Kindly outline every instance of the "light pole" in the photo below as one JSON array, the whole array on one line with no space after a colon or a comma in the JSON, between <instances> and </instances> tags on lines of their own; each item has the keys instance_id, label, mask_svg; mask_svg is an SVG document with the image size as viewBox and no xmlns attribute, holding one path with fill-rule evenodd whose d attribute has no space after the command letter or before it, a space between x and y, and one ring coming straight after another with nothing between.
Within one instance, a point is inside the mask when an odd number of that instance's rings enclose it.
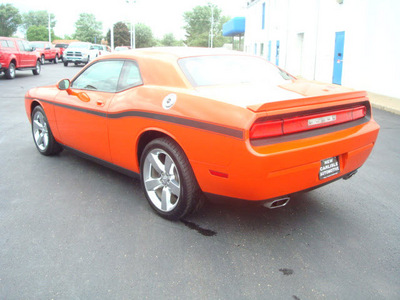
<instances>
[{"instance_id":1,"label":"light pole","mask_svg":"<svg viewBox=\"0 0 400 300\"><path fill-rule=\"evenodd\" d=\"M135 49L135 28L134 21L131 20L131 48L134 49ZM131 4L132 4L133 12L134 10L134 5L136 2L136 0L126 0L126 3Z\"/></svg>"},{"instance_id":2,"label":"light pole","mask_svg":"<svg viewBox=\"0 0 400 300\"><path fill-rule=\"evenodd\" d=\"M48 33L49 43L53 42L51 40L51 16L49 10L48 12Z\"/></svg>"},{"instance_id":3,"label":"light pole","mask_svg":"<svg viewBox=\"0 0 400 300\"><path fill-rule=\"evenodd\" d=\"M210 9L211 7L211 19L210 34L210 38L209 42L210 48L213 48L213 44L214 32L213 33L214 25L214 5L210 4L209 5Z\"/></svg>"}]
</instances>

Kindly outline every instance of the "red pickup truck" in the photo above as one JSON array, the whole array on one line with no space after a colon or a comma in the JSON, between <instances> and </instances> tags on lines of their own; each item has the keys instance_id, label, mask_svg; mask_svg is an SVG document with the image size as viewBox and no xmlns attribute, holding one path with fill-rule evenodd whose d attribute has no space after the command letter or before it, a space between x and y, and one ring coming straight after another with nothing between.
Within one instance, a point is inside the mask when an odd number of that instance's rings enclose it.
<instances>
[{"instance_id":1,"label":"red pickup truck","mask_svg":"<svg viewBox=\"0 0 400 300\"><path fill-rule=\"evenodd\" d=\"M52 44L48 42L38 41L33 41L29 44L39 53L40 57L40 61L43 65L46 60L54 63L57 64L62 55L60 50L59 48L55 48Z\"/></svg>"},{"instance_id":2,"label":"red pickup truck","mask_svg":"<svg viewBox=\"0 0 400 300\"><path fill-rule=\"evenodd\" d=\"M32 70L34 75L39 75L41 70L40 58L39 54L35 51L33 49L26 40L20 39L18 38L0 37L0 74L5 73L6 78L11 79L15 78L15 70Z\"/></svg>"}]
</instances>

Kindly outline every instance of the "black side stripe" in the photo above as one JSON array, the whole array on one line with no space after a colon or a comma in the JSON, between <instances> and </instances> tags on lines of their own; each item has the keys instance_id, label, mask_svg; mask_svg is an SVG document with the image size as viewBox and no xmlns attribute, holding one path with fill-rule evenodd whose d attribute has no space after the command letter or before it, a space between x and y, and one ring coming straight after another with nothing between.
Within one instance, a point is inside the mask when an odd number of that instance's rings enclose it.
<instances>
[{"instance_id":1,"label":"black side stripe","mask_svg":"<svg viewBox=\"0 0 400 300\"><path fill-rule=\"evenodd\" d=\"M220 125L179 117L174 116L170 115L166 115L136 110L126 111L118 113L112 113L108 114L104 112L101 112L77 107L59 103L56 103L51 101L40 99L40 101L64 108L82 112L106 118L115 119L127 117L138 117L157 120L180 125L194 128L208 131L232 137L239 139L244 139L244 133L242 130L236 129L231 128ZM29 99L36 100L33 98L27 98Z\"/></svg>"}]
</instances>

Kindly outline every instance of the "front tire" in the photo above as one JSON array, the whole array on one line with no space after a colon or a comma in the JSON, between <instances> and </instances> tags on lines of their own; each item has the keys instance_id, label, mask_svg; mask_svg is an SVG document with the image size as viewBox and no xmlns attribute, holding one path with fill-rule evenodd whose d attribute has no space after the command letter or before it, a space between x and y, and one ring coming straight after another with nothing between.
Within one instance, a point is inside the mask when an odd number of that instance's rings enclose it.
<instances>
[{"instance_id":1,"label":"front tire","mask_svg":"<svg viewBox=\"0 0 400 300\"><path fill-rule=\"evenodd\" d=\"M9 79L14 79L15 77L15 71L16 67L15 67L14 63L10 63L9 66L9 67L5 72L6 78Z\"/></svg>"},{"instance_id":2,"label":"front tire","mask_svg":"<svg viewBox=\"0 0 400 300\"><path fill-rule=\"evenodd\" d=\"M140 166L141 168L141 184L150 205L160 216L170 220L179 220L191 212L196 208L198 201L202 201L202 197L201 192L189 162L182 149L172 140L168 138L159 138L150 142L145 148L141 156Z\"/></svg>"},{"instance_id":3,"label":"front tire","mask_svg":"<svg viewBox=\"0 0 400 300\"><path fill-rule=\"evenodd\" d=\"M62 147L56 142L51 131L47 118L43 109L41 106L36 106L32 113L32 133L35 144L38 150L42 155L49 156L54 155L62 151Z\"/></svg>"}]
</instances>

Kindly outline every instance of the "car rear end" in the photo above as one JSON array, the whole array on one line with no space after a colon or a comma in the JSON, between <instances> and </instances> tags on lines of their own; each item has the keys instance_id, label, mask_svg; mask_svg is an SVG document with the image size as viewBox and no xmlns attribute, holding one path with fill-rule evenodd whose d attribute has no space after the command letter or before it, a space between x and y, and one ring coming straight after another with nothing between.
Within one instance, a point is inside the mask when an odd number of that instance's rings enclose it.
<instances>
[{"instance_id":1,"label":"car rear end","mask_svg":"<svg viewBox=\"0 0 400 300\"><path fill-rule=\"evenodd\" d=\"M243 130L243 138L228 143L225 139L221 145L214 141L209 152L215 164L199 163L200 159L193 159L192 164L202 190L208 194L255 201L266 201L273 204L274 199L288 196L294 193L315 188L341 178L349 178L361 167L371 153L379 132L379 126L372 118L371 106L365 92L358 92L339 86L298 80L278 68L267 65L259 67L266 63L257 58L228 56L211 58L206 57L181 59L180 66L200 95L225 103L243 107L245 113L232 113L228 119L223 114L224 108L218 108L216 103L213 119L223 121L230 126L240 126ZM225 149L225 153L214 153L213 149ZM208 70L213 69L212 74Z\"/></svg>"},{"instance_id":2,"label":"car rear end","mask_svg":"<svg viewBox=\"0 0 400 300\"><path fill-rule=\"evenodd\" d=\"M11 55L13 50L16 51L16 48L13 40L10 39L5 37L0 37L0 74L5 72L8 68L11 60Z\"/></svg>"},{"instance_id":3,"label":"car rear end","mask_svg":"<svg viewBox=\"0 0 400 300\"><path fill-rule=\"evenodd\" d=\"M277 102L257 108L248 108L254 112L254 118L245 132L244 140L230 146L229 152L224 155L231 155L230 162L225 166L203 166L209 170L203 170L200 180L200 184L208 194L255 201L266 201L267 205L277 205L286 204L291 194L316 188L341 178L350 178L364 163L370 154L378 136L379 126L372 118L371 106L364 92L358 92L335 95L326 97L313 97L291 101Z\"/></svg>"},{"instance_id":4,"label":"car rear end","mask_svg":"<svg viewBox=\"0 0 400 300\"><path fill-rule=\"evenodd\" d=\"M362 166L371 152L377 138L379 127L372 118L371 107L365 93L359 92L308 98L304 99L271 104L260 108L256 111L257 117L248 132L248 149L255 154L248 156L250 165L255 163L259 166L254 174L249 176L251 183L261 187L252 199L267 199L317 187L342 177L346 178L351 175Z\"/></svg>"}]
</instances>

